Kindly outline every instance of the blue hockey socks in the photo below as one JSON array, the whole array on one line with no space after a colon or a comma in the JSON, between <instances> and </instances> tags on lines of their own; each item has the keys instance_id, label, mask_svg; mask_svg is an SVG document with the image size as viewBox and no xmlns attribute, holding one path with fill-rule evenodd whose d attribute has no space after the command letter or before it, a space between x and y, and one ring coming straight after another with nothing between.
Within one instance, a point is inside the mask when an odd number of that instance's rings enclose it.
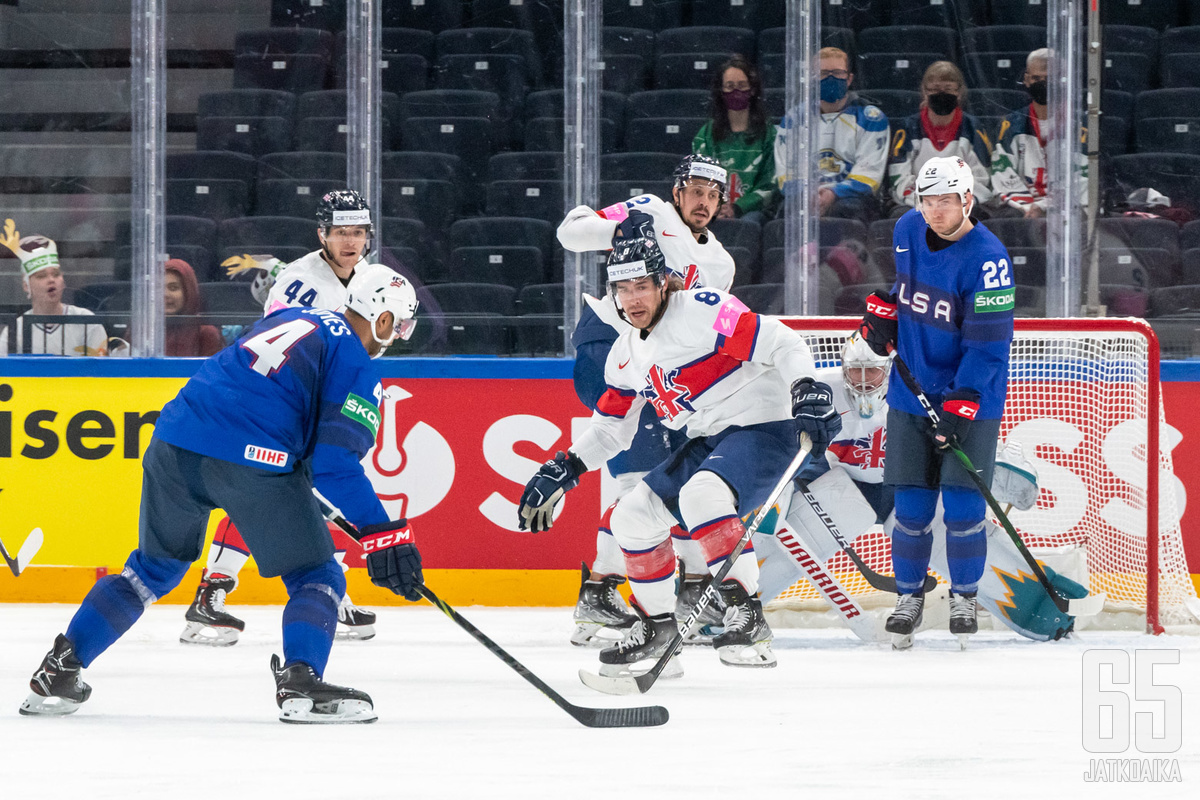
<instances>
[{"instance_id":1,"label":"blue hockey socks","mask_svg":"<svg viewBox=\"0 0 1200 800\"><path fill-rule=\"evenodd\" d=\"M282 576L290 597L283 614L283 647L285 664L301 662L310 665L319 677L324 674L336 629L338 607L347 586L340 565L332 558L320 566L293 571Z\"/></svg>"},{"instance_id":2,"label":"blue hockey socks","mask_svg":"<svg viewBox=\"0 0 1200 800\"><path fill-rule=\"evenodd\" d=\"M957 594L975 593L985 568L987 545L984 517L986 507L984 497L974 488L944 487L942 494L944 516L947 532L947 556L952 590Z\"/></svg>"},{"instance_id":3,"label":"blue hockey socks","mask_svg":"<svg viewBox=\"0 0 1200 800\"><path fill-rule=\"evenodd\" d=\"M929 565L933 542L931 524L936 508L938 493L933 490L914 487L897 487L895 493L895 523L891 534L893 567L899 592L912 595L921 591Z\"/></svg>"}]
</instances>

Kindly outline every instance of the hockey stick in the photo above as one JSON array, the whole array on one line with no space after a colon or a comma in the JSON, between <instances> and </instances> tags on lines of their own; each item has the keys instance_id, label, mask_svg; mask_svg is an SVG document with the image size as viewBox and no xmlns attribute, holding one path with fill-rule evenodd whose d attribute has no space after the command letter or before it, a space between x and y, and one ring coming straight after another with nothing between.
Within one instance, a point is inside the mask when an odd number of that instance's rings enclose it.
<instances>
[{"instance_id":1,"label":"hockey stick","mask_svg":"<svg viewBox=\"0 0 1200 800\"><path fill-rule=\"evenodd\" d=\"M950 448L983 497L1054 604L1060 611L1075 616L1091 616L1101 612L1107 596L1102 592L1092 593L1084 598L1067 598L1061 595L1051 583L1040 564L1029 551L988 487L956 440L951 437ZM935 428L939 421L938 415L913 375L897 352L894 358L894 365L908 389L917 398Z\"/></svg>"},{"instance_id":2,"label":"hockey stick","mask_svg":"<svg viewBox=\"0 0 1200 800\"><path fill-rule=\"evenodd\" d=\"M795 482L801 494L841 549L845 552L869 584L879 591L900 594L894 576L885 576L876 572L866 565L839 530L830 515L826 513L815 496L810 492L808 484L798 478ZM932 575L926 574L925 582L922 591L928 593L936 589L937 581Z\"/></svg>"},{"instance_id":3,"label":"hockey stick","mask_svg":"<svg viewBox=\"0 0 1200 800\"><path fill-rule=\"evenodd\" d=\"M32 530L21 546L15 559L9 555L2 542L0 542L0 556L2 556L15 577L19 577L23 573L42 546L44 539L41 527Z\"/></svg>"},{"instance_id":4,"label":"hockey stick","mask_svg":"<svg viewBox=\"0 0 1200 800\"><path fill-rule=\"evenodd\" d=\"M669 719L668 709L661 706L653 706L629 708L593 708L574 705L548 685L440 598L424 584L418 584L416 588L419 593L486 648L581 724L594 728L635 727L651 727L664 725ZM353 526L339 514L329 509L322 502L327 518L349 535L357 539Z\"/></svg>"},{"instance_id":5,"label":"hockey stick","mask_svg":"<svg viewBox=\"0 0 1200 800\"><path fill-rule=\"evenodd\" d=\"M780 479L716 574L708 579L696 604L684 622L669 643L664 653L648 671L639 675L610 677L589 672L581 669L579 673L580 680L590 688L604 693L622 695L647 692L653 686L685 639L695 627L704 611L716 596L716 587L720 585L763 521L789 485L811 449L811 441L807 435L802 435L800 448Z\"/></svg>"}]
</instances>

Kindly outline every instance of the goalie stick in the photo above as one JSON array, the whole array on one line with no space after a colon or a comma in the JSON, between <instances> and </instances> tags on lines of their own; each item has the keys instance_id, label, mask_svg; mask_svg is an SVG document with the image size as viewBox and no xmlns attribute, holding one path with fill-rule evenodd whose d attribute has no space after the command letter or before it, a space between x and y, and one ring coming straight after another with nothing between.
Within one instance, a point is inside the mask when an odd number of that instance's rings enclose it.
<instances>
[{"instance_id":1,"label":"goalie stick","mask_svg":"<svg viewBox=\"0 0 1200 800\"><path fill-rule=\"evenodd\" d=\"M760 508L732 551L726 558L717 572L709 577L695 606L668 645L664 653L649 670L639 675L611 677L601 675L584 670L579 670L579 678L588 687L603 693L623 695L647 692L653 686L685 639L697 624L701 615L716 596L716 588L729 572L759 527L789 485L811 449L811 441L806 434L802 434L800 448L780 479Z\"/></svg>"},{"instance_id":2,"label":"goalie stick","mask_svg":"<svg viewBox=\"0 0 1200 800\"><path fill-rule=\"evenodd\" d=\"M950 441L950 449L978 489L1032 571L1059 611L1076 616L1093 616L1103 609L1106 597L1104 593L1090 593L1087 597L1073 599L1062 596L1053 586L1041 565L1029 551L988 487L954 437ZM899 372L904 383L920 403L934 426L938 424L939 418L937 413L903 360L895 352L894 365Z\"/></svg>"},{"instance_id":3,"label":"goalie stick","mask_svg":"<svg viewBox=\"0 0 1200 800\"><path fill-rule=\"evenodd\" d=\"M417 591L426 599L491 652L581 724L594 728L635 727L651 727L664 725L669 719L669 711L663 706L651 706L628 708L590 708L572 704L466 619L425 585L417 584ZM356 532L352 525L316 495L327 518L349 535L357 539Z\"/></svg>"},{"instance_id":4,"label":"goalie stick","mask_svg":"<svg viewBox=\"0 0 1200 800\"><path fill-rule=\"evenodd\" d=\"M21 546L15 559L11 557L1 541L0 544L0 556L2 556L15 577L19 577L25 570L42 545L44 539L41 527L32 530Z\"/></svg>"}]
</instances>

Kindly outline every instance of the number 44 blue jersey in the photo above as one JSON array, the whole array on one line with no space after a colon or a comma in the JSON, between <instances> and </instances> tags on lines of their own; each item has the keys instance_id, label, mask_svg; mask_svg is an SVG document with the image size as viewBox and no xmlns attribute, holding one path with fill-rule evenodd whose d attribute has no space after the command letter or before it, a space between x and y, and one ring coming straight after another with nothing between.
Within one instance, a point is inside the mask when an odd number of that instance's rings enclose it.
<instances>
[{"instance_id":1,"label":"number 44 blue jersey","mask_svg":"<svg viewBox=\"0 0 1200 800\"><path fill-rule=\"evenodd\" d=\"M1011 263L1005 247L989 230L977 223L962 239L934 252L927 243L925 219L914 208L898 220L893 234L896 271L895 291L898 307L898 350L932 403L939 404L946 393L964 388L980 393L979 419L1001 419L1007 392L1009 353L1013 330L1015 294ZM889 381L888 405L911 414L924 415L923 408L901 380Z\"/></svg>"},{"instance_id":2,"label":"number 44 blue jersey","mask_svg":"<svg viewBox=\"0 0 1200 800\"><path fill-rule=\"evenodd\" d=\"M387 521L387 516L359 462L374 442L380 422L381 383L367 352L343 316L333 311L295 308L280 311L262 319L235 343L207 360L173 400L165 406L156 425L155 437L184 449L229 462L277 472L291 472L299 461L311 460L314 486L358 526Z\"/></svg>"}]
</instances>

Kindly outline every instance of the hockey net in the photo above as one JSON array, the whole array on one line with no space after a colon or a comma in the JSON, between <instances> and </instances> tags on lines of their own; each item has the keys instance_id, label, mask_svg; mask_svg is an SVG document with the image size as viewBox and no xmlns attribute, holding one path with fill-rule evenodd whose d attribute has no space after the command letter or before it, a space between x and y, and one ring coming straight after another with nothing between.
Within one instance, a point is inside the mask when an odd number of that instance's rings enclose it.
<instances>
[{"instance_id":1,"label":"hockey net","mask_svg":"<svg viewBox=\"0 0 1200 800\"><path fill-rule=\"evenodd\" d=\"M1037 505L1026 511L1011 509L1010 520L1033 553L1091 589L1107 593L1105 613L1093 625L1127 627L1131 617L1151 631L1162 632L1162 626L1195 624L1196 592L1185 559L1170 445L1161 432L1167 430L1160 397L1158 344L1151 327L1137 320L1095 319L1017 319L1010 363L1010 381L1000 440L1017 440L1040 475ZM840 352L846 337L857 326L858 318L785 318L785 322L806 337L819 367L840 366ZM865 608L891 606L895 596L875 591L858 573L844 553L837 554L827 566ZM821 611L827 606L810 584L801 580L767 605L771 611ZM875 571L891 575L889 538L876 528L855 541L855 550ZM1157 470L1148 469L1147 453L1158 449Z\"/></svg>"}]
</instances>

